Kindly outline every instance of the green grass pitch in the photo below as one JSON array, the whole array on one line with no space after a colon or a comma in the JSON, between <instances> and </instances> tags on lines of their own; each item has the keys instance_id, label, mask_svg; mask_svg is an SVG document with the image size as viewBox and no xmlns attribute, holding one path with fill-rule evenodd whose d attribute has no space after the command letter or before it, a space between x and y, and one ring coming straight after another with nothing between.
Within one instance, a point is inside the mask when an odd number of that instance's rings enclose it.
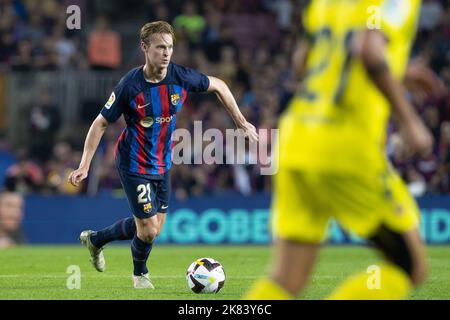
<instances>
[{"instance_id":1,"label":"green grass pitch","mask_svg":"<svg viewBox=\"0 0 450 320\"><path fill-rule=\"evenodd\" d=\"M0 250L0 299L149 299L153 300L178 299L184 300L197 299L239 299L256 278L264 274L271 253L267 246L174 246L163 245L154 247L149 262L149 268L156 290L136 290L132 288L131 276L132 266L129 246L109 246L105 251L107 270L103 273L96 272L91 266L88 260L88 251L82 246L27 246ZM352 273L365 269L378 261L376 254L368 249L356 246L329 246L322 250L319 261L309 285L300 298L307 299L322 299L340 282ZM427 248L430 270L429 280L410 297L413 299L450 299L450 246L432 246ZM196 295L186 288L185 272L190 263L201 257L213 257L223 264L227 277L224 288L216 295ZM81 272L81 289L68 290L66 284L68 276L66 272L69 265L78 265Z\"/></svg>"}]
</instances>

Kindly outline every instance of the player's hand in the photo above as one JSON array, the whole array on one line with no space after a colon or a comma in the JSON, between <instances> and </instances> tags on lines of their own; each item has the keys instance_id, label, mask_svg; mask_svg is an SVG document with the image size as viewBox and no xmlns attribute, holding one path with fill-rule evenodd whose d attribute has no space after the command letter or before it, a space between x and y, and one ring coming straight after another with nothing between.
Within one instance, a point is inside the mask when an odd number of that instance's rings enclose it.
<instances>
[{"instance_id":1,"label":"player's hand","mask_svg":"<svg viewBox=\"0 0 450 320\"><path fill-rule=\"evenodd\" d=\"M259 137L257 132L255 126L250 123L246 121L245 123L237 127L242 130L243 130L245 135L249 138L250 142L257 142L259 141Z\"/></svg>"},{"instance_id":2,"label":"player's hand","mask_svg":"<svg viewBox=\"0 0 450 320\"><path fill-rule=\"evenodd\" d=\"M430 96L434 96L438 97L442 96L445 92L445 85L434 73L428 66L424 58L420 57L413 60L407 67L403 83L408 90L415 94L425 98Z\"/></svg>"},{"instance_id":3,"label":"player's hand","mask_svg":"<svg viewBox=\"0 0 450 320\"><path fill-rule=\"evenodd\" d=\"M429 130L419 118L415 121L409 122L404 124L400 129L400 133L409 150L410 153L415 154L422 156L427 156L432 152L433 148L434 140L432 135Z\"/></svg>"},{"instance_id":4,"label":"player's hand","mask_svg":"<svg viewBox=\"0 0 450 320\"><path fill-rule=\"evenodd\" d=\"M68 178L68 180L73 186L78 187L81 181L82 181L87 178L88 174L88 169L82 168L78 168L78 169L71 172Z\"/></svg>"}]
</instances>

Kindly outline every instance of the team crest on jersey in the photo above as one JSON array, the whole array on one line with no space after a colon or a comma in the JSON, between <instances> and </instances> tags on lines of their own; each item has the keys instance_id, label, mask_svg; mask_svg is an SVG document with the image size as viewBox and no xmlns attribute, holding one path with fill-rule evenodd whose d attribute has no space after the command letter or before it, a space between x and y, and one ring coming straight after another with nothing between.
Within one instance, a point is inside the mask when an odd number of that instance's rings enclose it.
<instances>
[{"instance_id":1,"label":"team crest on jersey","mask_svg":"<svg viewBox=\"0 0 450 320\"><path fill-rule=\"evenodd\" d=\"M143 118L140 122L141 126L145 127L143 128L148 128L152 126L154 122L153 118L151 117L147 117Z\"/></svg>"},{"instance_id":2,"label":"team crest on jersey","mask_svg":"<svg viewBox=\"0 0 450 320\"><path fill-rule=\"evenodd\" d=\"M171 97L171 102L173 106L174 104L174 106L178 104L180 100L180 94L178 93L174 94L172 94Z\"/></svg>"},{"instance_id":3,"label":"team crest on jersey","mask_svg":"<svg viewBox=\"0 0 450 320\"><path fill-rule=\"evenodd\" d=\"M116 99L115 93L113 91L110 97L105 105L106 109L110 109L111 105L112 106Z\"/></svg>"},{"instance_id":4,"label":"team crest on jersey","mask_svg":"<svg viewBox=\"0 0 450 320\"><path fill-rule=\"evenodd\" d=\"M152 208L152 204L150 203L145 204L143 205L143 209L145 213L150 213L150 212Z\"/></svg>"}]
</instances>

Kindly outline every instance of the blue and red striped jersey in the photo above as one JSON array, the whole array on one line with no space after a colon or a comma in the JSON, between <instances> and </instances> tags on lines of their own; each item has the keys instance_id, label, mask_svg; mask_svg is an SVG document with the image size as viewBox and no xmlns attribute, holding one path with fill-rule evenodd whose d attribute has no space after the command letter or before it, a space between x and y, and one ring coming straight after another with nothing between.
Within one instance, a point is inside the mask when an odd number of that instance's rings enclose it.
<instances>
[{"instance_id":1,"label":"blue and red striped jersey","mask_svg":"<svg viewBox=\"0 0 450 320\"><path fill-rule=\"evenodd\" d=\"M176 127L176 115L186 98L188 92L205 92L209 87L209 80L207 76L192 69L181 66L174 63L169 63L166 77L158 83L151 83L145 80L142 66L132 70L125 75L114 89L108 101L100 112L108 122L115 122L123 114L127 125L120 136L116 145L115 155L118 168L129 172L154 176L161 176L170 170L171 166L172 146L172 134Z\"/></svg>"}]
</instances>

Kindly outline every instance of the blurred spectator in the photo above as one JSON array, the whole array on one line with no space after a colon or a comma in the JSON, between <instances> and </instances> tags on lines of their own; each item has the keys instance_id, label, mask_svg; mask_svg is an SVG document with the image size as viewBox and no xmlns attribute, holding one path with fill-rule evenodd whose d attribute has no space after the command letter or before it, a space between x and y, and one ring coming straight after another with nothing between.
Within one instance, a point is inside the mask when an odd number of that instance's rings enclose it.
<instances>
[{"instance_id":1,"label":"blurred spectator","mask_svg":"<svg viewBox=\"0 0 450 320\"><path fill-rule=\"evenodd\" d=\"M171 19L170 14L170 10L169 8L163 0L147 0L145 11L147 12L147 21L170 21Z\"/></svg>"},{"instance_id":2,"label":"blurred spectator","mask_svg":"<svg viewBox=\"0 0 450 320\"><path fill-rule=\"evenodd\" d=\"M29 39L34 47L39 46L42 42L46 34L46 28L44 18L42 13L42 9L35 2L30 9L33 13L29 17L28 23L23 27L21 33L21 37L24 38Z\"/></svg>"},{"instance_id":3,"label":"blurred spectator","mask_svg":"<svg viewBox=\"0 0 450 320\"><path fill-rule=\"evenodd\" d=\"M438 0L423 0L419 24L420 27L428 31L433 30L441 21L443 10L442 6Z\"/></svg>"},{"instance_id":4,"label":"blurred spectator","mask_svg":"<svg viewBox=\"0 0 450 320\"><path fill-rule=\"evenodd\" d=\"M198 9L195 3L191 1L186 1L183 6L182 13L176 17L173 22L173 25L177 35L177 37L183 38L187 38L190 43L194 44L198 44L201 39L201 35L205 26L205 19L198 13Z\"/></svg>"},{"instance_id":5,"label":"blurred spectator","mask_svg":"<svg viewBox=\"0 0 450 320\"><path fill-rule=\"evenodd\" d=\"M76 53L77 49L75 44L72 40L65 37L64 31L64 27L58 26L54 27L52 34L52 39L54 43L55 51L58 56L58 65L62 68L66 68L73 64L76 57Z\"/></svg>"},{"instance_id":6,"label":"blurred spectator","mask_svg":"<svg viewBox=\"0 0 450 320\"><path fill-rule=\"evenodd\" d=\"M114 155L118 139L121 133L124 126L123 121L119 121L115 123L110 125L104 135L100 149L100 153L101 160L97 163L99 164L98 173L99 179L100 189L113 190L121 190L122 187L116 166L115 159Z\"/></svg>"},{"instance_id":7,"label":"blurred spectator","mask_svg":"<svg viewBox=\"0 0 450 320\"><path fill-rule=\"evenodd\" d=\"M277 23L279 28L284 31L290 29L292 23L293 3L291 0L279 0L275 1L267 0L265 2L265 6L275 14L277 19Z\"/></svg>"},{"instance_id":8,"label":"blurred spectator","mask_svg":"<svg viewBox=\"0 0 450 320\"><path fill-rule=\"evenodd\" d=\"M450 120L442 123L441 129L441 133L439 147L439 158L441 165L439 171L440 191L444 194L450 195Z\"/></svg>"},{"instance_id":9,"label":"blurred spectator","mask_svg":"<svg viewBox=\"0 0 450 320\"><path fill-rule=\"evenodd\" d=\"M15 46L14 40L12 34L8 32L4 32L0 31L0 65L9 64L11 63L12 56L16 49Z\"/></svg>"},{"instance_id":10,"label":"blurred spectator","mask_svg":"<svg viewBox=\"0 0 450 320\"><path fill-rule=\"evenodd\" d=\"M29 110L29 127L31 140L30 141L30 148L31 156L43 162L45 162L50 157L55 139L55 134L61 126L61 118L59 109L54 103L53 99L50 93L47 89L41 91L36 104L32 105Z\"/></svg>"},{"instance_id":11,"label":"blurred spectator","mask_svg":"<svg viewBox=\"0 0 450 320\"><path fill-rule=\"evenodd\" d=\"M59 69L59 59L58 54L56 51L54 39L48 36L46 36L41 44L35 52L34 61L35 68L39 70L46 71L55 71Z\"/></svg>"},{"instance_id":12,"label":"blurred spectator","mask_svg":"<svg viewBox=\"0 0 450 320\"><path fill-rule=\"evenodd\" d=\"M18 151L17 158L17 163L9 167L6 172L5 183L5 188L10 191L20 192L22 194L39 192L43 186L44 182L43 172L40 166L35 163L29 159L26 150L22 148Z\"/></svg>"},{"instance_id":13,"label":"blurred spectator","mask_svg":"<svg viewBox=\"0 0 450 320\"><path fill-rule=\"evenodd\" d=\"M402 139L398 133L395 133L390 136L388 143L387 150L388 154L391 158L391 162L396 168L403 179L406 179L407 175L410 165L408 158L407 151L404 143Z\"/></svg>"},{"instance_id":14,"label":"blurred spectator","mask_svg":"<svg viewBox=\"0 0 450 320\"><path fill-rule=\"evenodd\" d=\"M420 175L426 186L426 191L429 193L438 193L438 185L439 181L437 180L438 176L437 174L439 169L439 164L437 156L434 152L428 155L429 156L417 158L414 162L414 166L418 176Z\"/></svg>"},{"instance_id":15,"label":"blurred spectator","mask_svg":"<svg viewBox=\"0 0 450 320\"><path fill-rule=\"evenodd\" d=\"M24 39L18 43L18 52L12 56L11 61L11 70L16 71L24 72L33 70L32 44L32 43L29 39Z\"/></svg>"},{"instance_id":16,"label":"blurred spectator","mask_svg":"<svg viewBox=\"0 0 450 320\"><path fill-rule=\"evenodd\" d=\"M177 200L181 201L185 200L190 197L197 196L201 196L206 193L207 181L206 170L201 170L199 165L193 168L187 165L181 165L173 168L173 170L177 179L172 179L172 186L174 195Z\"/></svg>"},{"instance_id":17,"label":"blurred spectator","mask_svg":"<svg viewBox=\"0 0 450 320\"><path fill-rule=\"evenodd\" d=\"M205 6L205 26L203 30L203 35L202 35L204 43L209 43L217 41L219 37L220 31L222 24L222 15L220 11L210 3L206 3Z\"/></svg>"},{"instance_id":18,"label":"blurred spectator","mask_svg":"<svg viewBox=\"0 0 450 320\"><path fill-rule=\"evenodd\" d=\"M25 238L21 226L23 218L24 200L20 193L7 191L0 192L0 248L4 248L25 243Z\"/></svg>"},{"instance_id":19,"label":"blurred spectator","mask_svg":"<svg viewBox=\"0 0 450 320\"><path fill-rule=\"evenodd\" d=\"M76 154L76 159L74 159L74 152L68 142L57 142L54 146L51 160L47 162L46 169L46 179L45 186L48 192L56 194L66 194L71 195L79 193L80 189L74 186L68 182L68 177L71 171L74 170L81 157L81 154Z\"/></svg>"},{"instance_id":20,"label":"blurred spectator","mask_svg":"<svg viewBox=\"0 0 450 320\"><path fill-rule=\"evenodd\" d=\"M110 29L109 23L106 17L102 16L97 19L94 31L90 33L88 41L88 58L90 66L94 70L113 70L119 68L122 62L121 43L121 39L120 34Z\"/></svg>"},{"instance_id":21,"label":"blurred spectator","mask_svg":"<svg viewBox=\"0 0 450 320\"><path fill-rule=\"evenodd\" d=\"M235 49L231 46L225 46L221 48L220 55L220 62L218 63L217 70L218 76L223 80L230 85L232 85L232 82L235 78L237 74L238 68L236 64L236 57L237 55Z\"/></svg>"}]
</instances>

